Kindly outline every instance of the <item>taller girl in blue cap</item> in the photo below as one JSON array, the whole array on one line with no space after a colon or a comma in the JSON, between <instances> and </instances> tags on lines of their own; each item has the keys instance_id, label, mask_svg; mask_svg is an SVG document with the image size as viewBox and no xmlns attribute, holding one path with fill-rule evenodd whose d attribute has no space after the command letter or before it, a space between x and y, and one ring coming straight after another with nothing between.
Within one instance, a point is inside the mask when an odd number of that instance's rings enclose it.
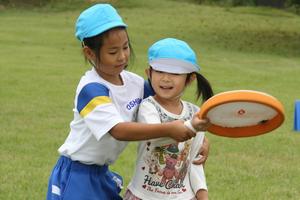
<instances>
[{"instance_id":1,"label":"taller girl in blue cap","mask_svg":"<svg viewBox=\"0 0 300 200\"><path fill-rule=\"evenodd\" d=\"M125 70L127 66L131 51L129 39L126 30L127 25L122 20L115 9L110 4L98 4L89 8L81 13L76 23L76 37L80 40L85 57L93 67L83 75L77 87L74 102L74 118L70 125L70 133L64 143L58 150L60 157L52 172L49 182L47 200L118 200L122 199L119 195L122 185L122 178L117 174L110 171L108 166L113 163L126 146L128 141L141 140L160 137L170 137L178 141L183 141L196 135L179 121L162 124L143 124L134 122L138 107L144 95L144 78ZM194 128L201 128L203 124L199 123Z\"/></svg>"}]
</instances>

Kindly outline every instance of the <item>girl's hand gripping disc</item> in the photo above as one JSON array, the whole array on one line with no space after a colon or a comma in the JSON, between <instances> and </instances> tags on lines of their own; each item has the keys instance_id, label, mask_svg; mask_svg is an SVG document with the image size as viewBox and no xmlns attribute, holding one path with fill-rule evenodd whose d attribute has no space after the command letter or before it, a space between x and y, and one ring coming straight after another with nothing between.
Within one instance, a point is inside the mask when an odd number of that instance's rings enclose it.
<instances>
[{"instance_id":1,"label":"girl's hand gripping disc","mask_svg":"<svg viewBox=\"0 0 300 200\"><path fill-rule=\"evenodd\" d=\"M270 95L262 92L247 90L235 90L217 94L209 99L201 106L201 110L198 114L199 118L208 118L212 124L208 129L208 131L216 135L228 137L247 137L260 135L271 131L279 127L284 122L284 109L282 104L277 99Z\"/></svg>"}]
</instances>

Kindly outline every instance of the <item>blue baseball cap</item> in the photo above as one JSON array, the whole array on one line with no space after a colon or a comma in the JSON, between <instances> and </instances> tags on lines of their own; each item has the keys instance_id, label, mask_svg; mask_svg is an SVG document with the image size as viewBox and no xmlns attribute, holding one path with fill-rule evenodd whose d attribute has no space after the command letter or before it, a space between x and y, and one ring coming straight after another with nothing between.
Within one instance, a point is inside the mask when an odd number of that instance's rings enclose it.
<instances>
[{"instance_id":1,"label":"blue baseball cap","mask_svg":"<svg viewBox=\"0 0 300 200\"><path fill-rule=\"evenodd\" d=\"M183 74L187 73L196 72L200 70L200 66L197 64L197 60L196 55L192 48L185 42L174 38L167 38L158 41L151 46L148 51L148 60L149 64L152 68L156 70L170 73Z\"/></svg>"},{"instance_id":2,"label":"blue baseball cap","mask_svg":"<svg viewBox=\"0 0 300 200\"><path fill-rule=\"evenodd\" d=\"M104 32L112 28L119 27L127 27L127 26L117 12L115 8L114 8L109 4L97 4L83 11L79 16L76 23L76 31L75 36L82 42L84 38L92 37Z\"/></svg>"}]
</instances>

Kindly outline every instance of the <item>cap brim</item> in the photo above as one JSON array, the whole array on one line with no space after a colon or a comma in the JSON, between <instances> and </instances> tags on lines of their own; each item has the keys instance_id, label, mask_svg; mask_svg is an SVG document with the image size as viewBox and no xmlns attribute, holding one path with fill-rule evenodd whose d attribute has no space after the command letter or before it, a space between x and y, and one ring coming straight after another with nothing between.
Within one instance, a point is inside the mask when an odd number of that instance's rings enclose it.
<instances>
[{"instance_id":1,"label":"cap brim","mask_svg":"<svg viewBox=\"0 0 300 200\"><path fill-rule=\"evenodd\" d=\"M158 59L149 61L149 65L154 69L160 71L166 72L168 73L185 74L195 72L196 72L201 68L197 65L196 67L194 64L180 60L176 59L164 58L160 58L162 59Z\"/></svg>"}]
</instances>

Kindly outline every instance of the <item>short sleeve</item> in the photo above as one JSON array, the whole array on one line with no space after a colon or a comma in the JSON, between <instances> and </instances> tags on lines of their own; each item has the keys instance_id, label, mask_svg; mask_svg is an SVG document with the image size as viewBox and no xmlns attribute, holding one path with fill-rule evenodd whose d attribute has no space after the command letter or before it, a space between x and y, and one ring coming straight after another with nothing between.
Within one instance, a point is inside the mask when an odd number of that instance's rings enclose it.
<instances>
[{"instance_id":1,"label":"short sleeve","mask_svg":"<svg viewBox=\"0 0 300 200\"><path fill-rule=\"evenodd\" d=\"M81 116L84 120L88 127L96 138L98 140L100 140L104 134L105 134L114 126L118 123L123 122L123 120L113 103L109 95L109 89L105 85L98 83L89 83L83 87L78 95L76 108Z\"/></svg>"},{"instance_id":2,"label":"short sleeve","mask_svg":"<svg viewBox=\"0 0 300 200\"><path fill-rule=\"evenodd\" d=\"M155 123L161 123L161 121L158 113L154 105L149 102L144 100L140 105L138 112L137 122L138 120L138 122L154 124Z\"/></svg>"}]
</instances>

